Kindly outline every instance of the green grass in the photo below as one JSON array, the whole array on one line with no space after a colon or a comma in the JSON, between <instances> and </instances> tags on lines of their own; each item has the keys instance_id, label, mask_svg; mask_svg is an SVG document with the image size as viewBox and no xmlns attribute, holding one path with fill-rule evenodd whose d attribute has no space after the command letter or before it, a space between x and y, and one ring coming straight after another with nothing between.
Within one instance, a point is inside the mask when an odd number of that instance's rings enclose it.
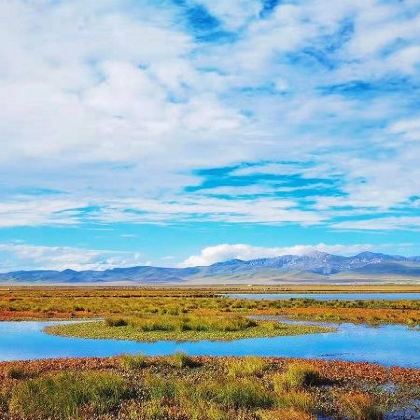
<instances>
[{"instance_id":1,"label":"green grass","mask_svg":"<svg viewBox=\"0 0 420 420\"><path fill-rule=\"evenodd\" d=\"M250 379L236 379L227 380L220 382L210 381L200 385L196 391L202 400L211 401L220 405L225 408L240 409L250 409L270 407L274 406L276 401L275 395L269 391L262 385Z\"/></svg>"},{"instance_id":2,"label":"green grass","mask_svg":"<svg viewBox=\"0 0 420 420\"><path fill-rule=\"evenodd\" d=\"M230 359L225 362L226 370L229 377L254 376L261 376L264 372L269 366L269 363L263 359L259 357L251 356L240 358Z\"/></svg>"},{"instance_id":3,"label":"green grass","mask_svg":"<svg viewBox=\"0 0 420 420\"><path fill-rule=\"evenodd\" d=\"M18 385L13 391L9 406L10 412L18 418L41 419L46 419L50 418L60 420L74 419L81 415L81 409L86 406L93 415L107 412L117 407L121 400L130 396L129 389L123 377L109 373L85 373L81 374L71 373L62 373L57 375L29 380Z\"/></svg>"},{"instance_id":4,"label":"green grass","mask_svg":"<svg viewBox=\"0 0 420 420\"><path fill-rule=\"evenodd\" d=\"M178 352L173 355L167 357L166 360L169 365L175 367L179 368L183 368L187 367L192 368L200 366L200 364L195 360L191 357L186 354L181 352Z\"/></svg>"},{"instance_id":5,"label":"green grass","mask_svg":"<svg viewBox=\"0 0 420 420\"><path fill-rule=\"evenodd\" d=\"M135 317L125 320L127 325L110 325L108 321L103 321L84 323L77 323L51 326L45 329L50 334L88 338L109 338L142 341L174 340L181 341L212 340L230 340L243 338L294 335L325 332L332 330L324 327L285 324L269 321L256 321L237 316L231 317L209 316L200 318L196 316L163 316L157 315L146 318Z\"/></svg>"},{"instance_id":6,"label":"green grass","mask_svg":"<svg viewBox=\"0 0 420 420\"><path fill-rule=\"evenodd\" d=\"M144 368L147 366L147 359L145 356L141 355L124 355L120 357L121 366L126 370L130 371L131 370L136 370Z\"/></svg>"},{"instance_id":7,"label":"green grass","mask_svg":"<svg viewBox=\"0 0 420 420\"><path fill-rule=\"evenodd\" d=\"M287 391L289 392L284 392L277 396L276 403L278 407L283 408L293 408L306 413L312 413L315 411L316 403L315 399L313 395L305 391Z\"/></svg>"},{"instance_id":8,"label":"green grass","mask_svg":"<svg viewBox=\"0 0 420 420\"><path fill-rule=\"evenodd\" d=\"M274 387L275 391L279 393L287 390L291 390L300 389L319 384L321 381L321 377L318 370L308 365L300 363L295 363L289 365L287 369L284 373L275 375L273 379Z\"/></svg>"}]
</instances>

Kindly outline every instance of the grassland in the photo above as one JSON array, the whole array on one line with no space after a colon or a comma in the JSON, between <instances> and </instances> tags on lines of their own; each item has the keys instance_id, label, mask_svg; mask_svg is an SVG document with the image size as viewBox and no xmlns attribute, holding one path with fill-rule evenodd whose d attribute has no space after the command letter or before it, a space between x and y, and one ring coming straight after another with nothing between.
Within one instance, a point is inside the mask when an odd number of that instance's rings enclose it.
<instances>
[{"instance_id":1,"label":"grassland","mask_svg":"<svg viewBox=\"0 0 420 420\"><path fill-rule=\"evenodd\" d=\"M140 288L96 288L90 287L78 288L45 287L41 288L0 288L0 320L39 319L103 318L110 317L137 318L153 316L198 316L204 319L208 317L224 317L245 316L258 314L267 315L282 315L296 319L308 319L312 320L380 324L385 323L400 323L414 326L420 324L420 301L407 300L403 301L317 301L309 299L302 299L271 301L221 298L220 293L231 291L273 292L271 287L268 291L264 288ZM392 291L419 291L419 287L409 286L399 289L392 285ZM391 285L387 288L368 286L366 291L390 291ZM343 287L328 286L328 291L343 292ZM344 289L349 292L362 291L359 286ZM286 291L297 291L290 287Z\"/></svg>"},{"instance_id":2,"label":"grassland","mask_svg":"<svg viewBox=\"0 0 420 420\"><path fill-rule=\"evenodd\" d=\"M368 420L382 419L385 412L406 408L415 417L413 402L420 396L420 375L418 369L389 368L366 363L358 363L257 358L192 358L182 354L161 358L148 358L141 355L99 359L95 358L0 363L0 419L9 420L68 420L72 419L123 420L269 420L315 419L319 415L329 416L335 419ZM51 333L94 338L113 338L149 341L166 339L177 340L196 340L201 339L226 340L239 338L312 333L321 330L316 327L282 324L266 320L249 318L255 315L278 315L296 319L382 323L402 323L412 326L420 325L420 301L319 301L304 299L270 301L226 298L219 295L226 292L289 292L303 291L290 288L286 290L259 288L103 288L86 287L68 288L55 287L26 288L0 288L0 320L47 319L90 319L89 323L80 323L48 328ZM318 291L352 292L361 290L316 286ZM408 285L405 290L369 287L367 291L419 291ZM404 412L399 410L396 418L404 418Z\"/></svg>"},{"instance_id":3,"label":"grassland","mask_svg":"<svg viewBox=\"0 0 420 420\"><path fill-rule=\"evenodd\" d=\"M317 414L327 415L337 419L373 420L382 418L383 413L409 406L419 393L420 381L418 369L386 368L376 365L361 363L254 358L191 358L181 353L170 357L148 358L141 355L99 359L75 359L0 363L0 419L48 419L67 420L71 419L126 420L142 419L201 420L260 420L315 419ZM394 387L386 387L391 381Z\"/></svg>"}]
</instances>

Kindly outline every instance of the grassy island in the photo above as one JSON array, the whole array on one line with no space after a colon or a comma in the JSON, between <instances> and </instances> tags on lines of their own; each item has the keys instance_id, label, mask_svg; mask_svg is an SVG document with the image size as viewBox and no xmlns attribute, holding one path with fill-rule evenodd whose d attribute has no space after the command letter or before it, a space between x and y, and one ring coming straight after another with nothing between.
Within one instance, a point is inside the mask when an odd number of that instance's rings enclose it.
<instances>
[{"instance_id":1,"label":"grassy island","mask_svg":"<svg viewBox=\"0 0 420 420\"><path fill-rule=\"evenodd\" d=\"M192 316L180 316L172 315L162 316L157 315L145 317L117 318L107 318L103 321L91 322L81 322L52 326L45 329L50 334L88 338L107 338L143 341L173 340L182 341L211 340L230 340L243 338L280 336L327 332L333 329L320 326L312 326L285 324L272 321L258 321L239 316L208 316L204 317Z\"/></svg>"}]
</instances>

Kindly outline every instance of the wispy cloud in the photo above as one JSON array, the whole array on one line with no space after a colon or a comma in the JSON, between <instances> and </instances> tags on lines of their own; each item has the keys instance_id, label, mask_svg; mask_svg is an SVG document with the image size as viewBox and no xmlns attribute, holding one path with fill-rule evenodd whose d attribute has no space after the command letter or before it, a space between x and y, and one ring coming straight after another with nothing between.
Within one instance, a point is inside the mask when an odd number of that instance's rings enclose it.
<instances>
[{"instance_id":1,"label":"wispy cloud","mask_svg":"<svg viewBox=\"0 0 420 420\"><path fill-rule=\"evenodd\" d=\"M140 253L103 250L95 250L72 247L62 247L40 246L17 243L4 243L0 245L0 256L1 260L0 271L5 272L20 270L36 270L40 269L61 270L69 269L80 270L102 270L115 267L126 267L138 265L150 265Z\"/></svg>"}]
</instances>

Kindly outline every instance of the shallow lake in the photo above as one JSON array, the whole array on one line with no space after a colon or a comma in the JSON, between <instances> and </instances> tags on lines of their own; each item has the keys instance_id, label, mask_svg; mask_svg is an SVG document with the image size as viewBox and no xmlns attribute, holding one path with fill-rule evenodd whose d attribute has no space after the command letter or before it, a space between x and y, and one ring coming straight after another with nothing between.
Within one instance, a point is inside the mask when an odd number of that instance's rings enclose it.
<instances>
[{"instance_id":1,"label":"shallow lake","mask_svg":"<svg viewBox=\"0 0 420 420\"><path fill-rule=\"evenodd\" d=\"M266 300L285 300L293 298L296 299L309 299L329 301L334 300L346 301L347 300L420 300L420 293L265 293L267 294L261 293L230 293L222 295L230 298L241 299Z\"/></svg>"},{"instance_id":2,"label":"shallow lake","mask_svg":"<svg viewBox=\"0 0 420 420\"><path fill-rule=\"evenodd\" d=\"M116 340L98 340L63 337L48 335L42 331L45 326L57 324L56 322L19 321L21 322L0 322L0 360L20 360L68 357L110 356L125 353L143 353L147 355L166 355L181 351L191 355L234 356L254 355L265 356L316 358L375 362L386 365L395 365L420 368L420 330L398 325L389 325L377 327L371 327L364 325L340 324L336 332L296 336L243 339L226 342L214 341L182 342L171 341L139 342Z\"/></svg>"}]
</instances>

